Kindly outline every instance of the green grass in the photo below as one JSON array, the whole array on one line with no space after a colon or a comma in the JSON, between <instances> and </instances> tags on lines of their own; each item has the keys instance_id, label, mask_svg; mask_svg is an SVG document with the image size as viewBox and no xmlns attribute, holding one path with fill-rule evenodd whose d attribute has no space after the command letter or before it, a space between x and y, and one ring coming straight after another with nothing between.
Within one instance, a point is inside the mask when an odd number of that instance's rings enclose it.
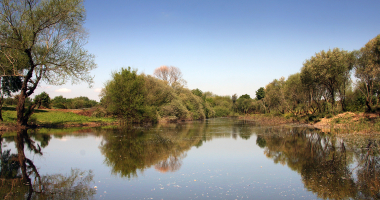
<instances>
[{"instance_id":1,"label":"green grass","mask_svg":"<svg viewBox=\"0 0 380 200\"><path fill-rule=\"evenodd\" d=\"M105 118L89 117L76 114L69 112L52 111L46 110L36 110L34 114L30 118L29 122L40 125L66 125L90 123L94 122L97 123L111 123L116 122L116 120L112 118ZM16 124L16 110L7 108L2 111L4 121L2 123L3 125L12 124Z\"/></svg>"}]
</instances>

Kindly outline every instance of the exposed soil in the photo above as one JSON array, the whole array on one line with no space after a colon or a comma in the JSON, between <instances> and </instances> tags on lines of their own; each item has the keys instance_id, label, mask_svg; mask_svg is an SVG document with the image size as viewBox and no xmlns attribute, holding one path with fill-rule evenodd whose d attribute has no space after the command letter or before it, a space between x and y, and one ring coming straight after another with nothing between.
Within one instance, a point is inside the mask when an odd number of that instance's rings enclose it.
<instances>
[{"instance_id":1,"label":"exposed soil","mask_svg":"<svg viewBox=\"0 0 380 200\"><path fill-rule=\"evenodd\" d=\"M370 120L376 119L380 117L379 116L378 114L368 113L361 113L357 114L352 112L347 112L336 115L330 118L323 118L318 122L312 125L315 127L321 127L330 126L333 122L338 120L339 118L339 121L343 121L345 123L352 123L359 122L361 119L366 118ZM338 126L341 124L334 124Z\"/></svg>"},{"instance_id":2,"label":"exposed soil","mask_svg":"<svg viewBox=\"0 0 380 200\"><path fill-rule=\"evenodd\" d=\"M332 128L345 129L354 127L359 124L363 121L368 121L369 124L372 123L376 122L377 119L379 119L379 114L371 113L359 113L359 114L351 112L347 112L336 115L330 118L324 118L320 119L320 121L316 123L311 125L312 127L320 129L323 131L327 131L327 132ZM372 128L367 128L368 130L365 129L360 132L373 132Z\"/></svg>"}]
</instances>

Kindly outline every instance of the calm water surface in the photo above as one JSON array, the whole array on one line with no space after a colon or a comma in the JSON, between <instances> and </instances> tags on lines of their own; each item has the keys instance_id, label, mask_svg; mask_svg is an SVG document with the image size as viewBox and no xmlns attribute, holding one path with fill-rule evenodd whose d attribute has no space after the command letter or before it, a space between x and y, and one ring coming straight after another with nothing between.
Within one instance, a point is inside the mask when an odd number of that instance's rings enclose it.
<instances>
[{"instance_id":1,"label":"calm water surface","mask_svg":"<svg viewBox=\"0 0 380 200\"><path fill-rule=\"evenodd\" d=\"M174 199L380 199L380 173L379 140L375 137L339 137L303 127L260 127L251 122L224 118L178 124L160 125L153 127L122 128L67 130L42 130L38 132L29 131L3 135L1 141L1 181L0 198L17 199ZM30 185L23 184L21 178L28 180Z\"/></svg>"}]
</instances>

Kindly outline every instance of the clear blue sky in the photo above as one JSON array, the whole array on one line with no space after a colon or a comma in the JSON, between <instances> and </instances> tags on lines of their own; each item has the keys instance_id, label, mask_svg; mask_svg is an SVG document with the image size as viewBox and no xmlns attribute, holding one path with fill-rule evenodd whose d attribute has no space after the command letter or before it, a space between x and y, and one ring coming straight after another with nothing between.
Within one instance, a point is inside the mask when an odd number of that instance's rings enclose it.
<instances>
[{"instance_id":1,"label":"clear blue sky","mask_svg":"<svg viewBox=\"0 0 380 200\"><path fill-rule=\"evenodd\" d=\"M299 72L304 61L320 51L337 47L349 51L361 48L371 39L380 34L380 1L355 1L347 0L311 1L307 0L293 1L215 0L112 0L87 0L84 4L87 11L87 18L85 26L89 33L89 39L86 47L88 51L96 56L97 69L91 71L95 81L92 89L87 84L54 86L43 84L35 91L36 95L45 90L52 97L60 95L70 98L78 96L87 96L91 99L99 100L98 92L111 77L111 72L130 66L145 74L152 74L154 69L162 65L171 65L180 68L189 89L199 88L203 91L210 91L218 95L247 94L254 98L256 89L263 87L274 79Z\"/></svg>"}]
</instances>

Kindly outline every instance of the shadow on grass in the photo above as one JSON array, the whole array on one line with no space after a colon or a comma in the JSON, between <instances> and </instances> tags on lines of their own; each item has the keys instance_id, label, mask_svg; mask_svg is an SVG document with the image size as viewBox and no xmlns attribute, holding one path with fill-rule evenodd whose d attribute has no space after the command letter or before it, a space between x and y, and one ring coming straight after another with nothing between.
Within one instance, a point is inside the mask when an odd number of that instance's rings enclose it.
<instances>
[{"instance_id":1,"label":"shadow on grass","mask_svg":"<svg viewBox=\"0 0 380 200\"><path fill-rule=\"evenodd\" d=\"M2 110L5 111L16 111L16 108L14 107L3 107Z\"/></svg>"},{"instance_id":2,"label":"shadow on grass","mask_svg":"<svg viewBox=\"0 0 380 200\"><path fill-rule=\"evenodd\" d=\"M48 112L50 111L44 110L39 110L37 109L33 112L36 113L41 113Z\"/></svg>"}]
</instances>

